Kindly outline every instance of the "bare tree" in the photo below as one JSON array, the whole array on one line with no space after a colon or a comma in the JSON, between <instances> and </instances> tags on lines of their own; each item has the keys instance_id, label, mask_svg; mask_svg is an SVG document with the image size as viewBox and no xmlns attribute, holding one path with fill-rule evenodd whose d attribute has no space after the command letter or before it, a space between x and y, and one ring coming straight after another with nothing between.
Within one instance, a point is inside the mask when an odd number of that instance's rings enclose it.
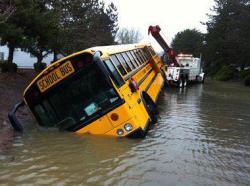
<instances>
[{"instance_id":1,"label":"bare tree","mask_svg":"<svg viewBox=\"0 0 250 186\"><path fill-rule=\"evenodd\" d=\"M127 28L121 28L118 32L116 36L116 41L120 44L130 44L137 43L142 40L142 36L139 30L138 29L130 28L131 29Z\"/></svg>"}]
</instances>

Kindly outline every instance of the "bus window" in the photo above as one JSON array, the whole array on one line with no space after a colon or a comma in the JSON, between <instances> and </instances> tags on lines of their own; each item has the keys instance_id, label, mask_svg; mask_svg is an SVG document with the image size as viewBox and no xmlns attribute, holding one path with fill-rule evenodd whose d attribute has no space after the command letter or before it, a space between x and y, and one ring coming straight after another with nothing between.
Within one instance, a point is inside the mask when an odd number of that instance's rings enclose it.
<instances>
[{"instance_id":1,"label":"bus window","mask_svg":"<svg viewBox=\"0 0 250 186\"><path fill-rule=\"evenodd\" d=\"M117 87L121 87L124 83L124 82L119 73L110 60L105 60L105 63L110 73L112 78L117 86Z\"/></svg>"},{"instance_id":2,"label":"bus window","mask_svg":"<svg viewBox=\"0 0 250 186\"><path fill-rule=\"evenodd\" d=\"M43 122L44 126L46 122L47 126L49 125L53 126L53 125L56 121L55 113L51 106L49 105L48 101L44 101L40 104L36 105L34 109L37 114L39 117L39 119Z\"/></svg>"},{"instance_id":3,"label":"bus window","mask_svg":"<svg viewBox=\"0 0 250 186\"><path fill-rule=\"evenodd\" d=\"M130 58L128 57L126 53L121 53L123 57L129 66L132 70L136 68L135 67L131 62Z\"/></svg>"},{"instance_id":4,"label":"bus window","mask_svg":"<svg viewBox=\"0 0 250 186\"><path fill-rule=\"evenodd\" d=\"M138 65L135 60L133 56L132 56L130 52L126 52L126 53L130 59L131 63L135 66L136 69L138 66Z\"/></svg>"},{"instance_id":5,"label":"bus window","mask_svg":"<svg viewBox=\"0 0 250 186\"><path fill-rule=\"evenodd\" d=\"M151 55L148 48L146 47L144 47L143 50L147 58L150 59L151 57Z\"/></svg>"},{"instance_id":6,"label":"bus window","mask_svg":"<svg viewBox=\"0 0 250 186\"><path fill-rule=\"evenodd\" d=\"M135 54L141 65L142 63L143 65L144 61L141 57L137 50L135 50Z\"/></svg>"},{"instance_id":7,"label":"bus window","mask_svg":"<svg viewBox=\"0 0 250 186\"><path fill-rule=\"evenodd\" d=\"M114 55L110 57L112 58L111 59L113 63L117 68L123 76L127 74L125 70L121 64L118 60L116 56Z\"/></svg>"},{"instance_id":8,"label":"bus window","mask_svg":"<svg viewBox=\"0 0 250 186\"><path fill-rule=\"evenodd\" d=\"M142 52L141 49L138 49L138 53L143 60L144 63L147 59Z\"/></svg>"},{"instance_id":9,"label":"bus window","mask_svg":"<svg viewBox=\"0 0 250 186\"><path fill-rule=\"evenodd\" d=\"M145 61L147 61L147 58L142 50L143 49L139 49L139 54L140 52L141 56L144 60Z\"/></svg>"},{"instance_id":10,"label":"bus window","mask_svg":"<svg viewBox=\"0 0 250 186\"><path fill-rule=\"evenodd\" d=\"M138 66L140 66L141 65L139 59L138 60L134 52L135 51L129 51L135 60Z\"/></svg>"},{"instance_id":11,"label":"bus window","mask_svg":"<svg viewBox=\"0 0 250 186\"><path fill-rule=\"evenodd\" d=\"M131 69L128 65L125 60L122 56L121 54L116 54L116 55L118 59L125 68L127 71L128 72L132 71L131 70Z\"/></svg>"},{"instance_id":12,"label":"bus window","mask_svg":"<svg viewBox=\"0 0 250 186\"><path fill-rule=\"evenodd\" d=\"M156 54L152 47L149 47L149 49L152 55L155 56Z\"/></svg>"}]
</instances>

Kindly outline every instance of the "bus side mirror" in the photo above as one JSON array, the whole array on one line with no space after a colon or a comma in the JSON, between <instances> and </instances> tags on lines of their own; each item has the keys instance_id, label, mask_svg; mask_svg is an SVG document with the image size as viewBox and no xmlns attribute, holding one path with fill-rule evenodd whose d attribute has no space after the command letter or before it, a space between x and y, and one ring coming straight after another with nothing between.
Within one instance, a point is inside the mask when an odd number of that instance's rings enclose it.
<instances>
[{"instance_id":1,"label":"bus side mirror","mask_svg":"<svg viewBox=\"0 0 250 186\"><path fill-rule=\"evenodd\" d=\"M132 82L129 82L129 86L132 93L136 92L136 89Z\"/></svg>"},{"instance_id":2,"label":"bus side mirror","mask_svg":"<svg viewBox=\"0 0 250 186\"><path fill-rule=\"evenodd\" d=\"M20 102L15 105L14 106L13 108L8 115L9 120L13 128L17 131L21 132L23 131L23 127L19 121L18 120L16 116L16 113L19 108L25 105L24 101L22 101Z\"/></svg>"},{"instance_id":3,"label":"bus side mirror","mask_svg":"<svg viewBox=\"0 0 250 186\"><path fill-rule=\"evenodd\" d=\"M139 87L137 82L132 78L130 78L129 82L129 86L131 90L132 93L137 92L135 91L139 90Z\"/></svg>"}]
</instances>

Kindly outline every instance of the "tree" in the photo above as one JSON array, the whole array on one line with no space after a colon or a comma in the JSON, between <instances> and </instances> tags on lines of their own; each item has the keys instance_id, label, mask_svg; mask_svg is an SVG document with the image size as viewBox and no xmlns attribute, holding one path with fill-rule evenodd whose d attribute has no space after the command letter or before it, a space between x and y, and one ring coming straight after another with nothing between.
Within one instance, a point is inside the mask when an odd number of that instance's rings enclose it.
<instances>
[{"instance_id":1,"label":"tree","mask_svg":"<svg viewBox=\"0 0 250 186\"><path fill-rule=\"evenodd\" d=\"M16 9L13 5L12 7L12 4L5 2L0 2L0 23L6 22L11 15L16 11Z\"/></svg>"},{"instance_id":2,"label":"tree","mask_svg":"<svg viewBox=\"0 0 250 186\"><path fill-rule=\"evenodd\" d=\"M37 58L37 65L41 65L42 63L43 58L47 56L48 54L52 53L52 48L54 47L59 31L59 19L60 19L58 11L55 10L48 6L47 2L45 1L33 1L36 3L33 3L32 13L27 15L25 25L27 25L26 29L24 31L25 37L26 35L25 40L23 46L22 45L23 50L30 53Z\"/></svg>"},{"instance_id":3,"label":"tree","mask_svg":"<svg viewBox=\"0 0 250 186\"><path fill-rule=\"evenodd\" d=\"M192 54L197 57L200 55L202 49L203 43L203 38L204 38L203 34L195 29L189 30L191 29L186 29L186 30L179 32L176 34L171 44L171 45L173 48L177 53L181 53Z\"/></svg>"},{"instance_id":4,"label":"tree","mask_svg":"<svg viewBox=\"0 0 250 186\"><path fill-rule=\"evenodd\" d=\"M21 45L24 36L23 32L24 26L23 28L24 13L29 7L29 5L28 0L23 2L16 0L11 3L11 1L7 0L2 0L1 4L3 8L4 7L13 7L12 9L17 11L11 11L11 14L8 14L8 18L4 16L6 12L7 11L3 11L2 16L6 18L0 22L0 36L1 40L0 44L3 45L7 45L9 49L8 59L8 63L12 63L13 62L14 50Z\"/></svg>"},{"instance_id":5,"label":"tree","mask_svg":"<svg viewBox=\"0 0 250 186\"><path fill-rule=\"evenodd\" d=\"M119 44L130 44L137 43L142 40L142 36L139 30L133 29L134 28L129 29L127 28L123 28L119 30L116 36L116 39Z\"/></svg>"},{"instance_id":6,"label":"tree","mask_svg":"<svg viewBox=\"0 0 250 186\"><path fill-rule=\"evenodd\" d=\"M207 63L207 68L214 71L218 70L221 66L233 64L244 68L245 65L249 64L250 55L249 51L250 51L250 5L249 0L215 0L216 4L214 8L215 15L210 15L210 20L206 24L208 32L206 36L206 41L205 56Z\"/></svg>"},{"instance_id":7,"label":"tree","mask_svg":"<svg viewBox=\"0 0 250 186\"><path fill-rule=\"evenodd\" d=\"M42 64L42 59L50 53L54 53L54 61L58 53L68 54L74 52L96 45L106 45L113 44L117 29L117 10L113 3L106 6L101 0L31 0L2 0L0 4L2 4L15 7L15 12L13 13L6 19L0 23L0 31L1 45L7 45L9 48L9 55L8 60L11 64L13 60L13 56L15 48L20 48L25 51L30 53L37 58L37 64Z\"/></svg>"},{"instance_id":8,"label":"tree","mask_svg":"<svg viewBox=\"0 0 250 186\"><path fill-rule=\"evenodd\" d=\"M117 31L117 10L113 3L106 6L102 1L96 0L78 0L74 1L72 0L67 1L62 1L62 5L63 9L61 18L64 31L65 39L64 53L68 54L74 52L93 46L100 45L109 45L114 43L115 35Z\"/></svg>"}]
</instances>

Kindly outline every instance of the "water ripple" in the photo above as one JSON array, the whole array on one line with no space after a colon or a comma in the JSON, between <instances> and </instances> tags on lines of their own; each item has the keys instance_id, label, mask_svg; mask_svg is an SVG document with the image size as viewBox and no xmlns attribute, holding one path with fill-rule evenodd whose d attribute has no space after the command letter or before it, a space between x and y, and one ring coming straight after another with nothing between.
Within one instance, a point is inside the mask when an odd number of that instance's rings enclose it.
<instances>
[{"instance_id":1,"label":"water ripple","mask_svg":"<svg viewBox=\"0 0 250 186\"><path fill-rule=\"evenodd\" d=\"M209 82L206 86L198 85L180 91L176 89L164 91L160 97L158 122L152 127L145 139L119 139L90 136L81 136L70 133L60 133L34 130L21 136L16 136L8 151L0 154L0 184L21 185L35 184L60 185L249 185L250 179L250 91L237 86L228 89L228 85L219 85ZM239 97L245 99L235 99Z\"/></svg>"}]
</instances>

